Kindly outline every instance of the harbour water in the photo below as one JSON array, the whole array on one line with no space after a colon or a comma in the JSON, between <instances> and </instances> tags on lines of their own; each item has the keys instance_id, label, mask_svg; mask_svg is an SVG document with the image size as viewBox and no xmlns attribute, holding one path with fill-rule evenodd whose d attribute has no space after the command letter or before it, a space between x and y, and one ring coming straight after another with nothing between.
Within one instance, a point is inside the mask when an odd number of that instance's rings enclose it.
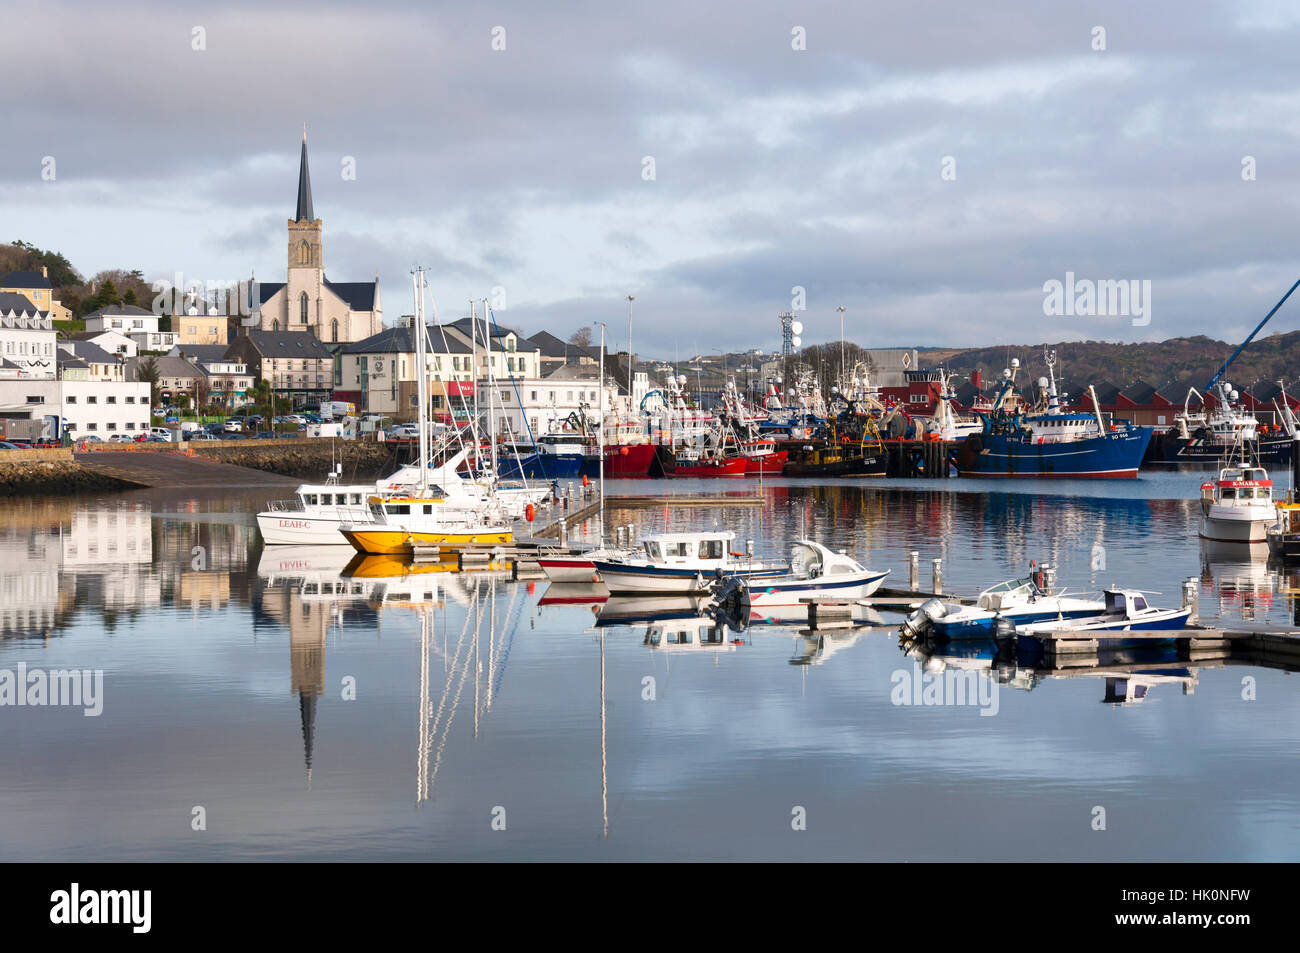
<instances>
[{"instance_id":1,"label":"harbour water","mask_svg":"<svg viewBox=\"0 0 1300 953\"><path fill-rule=\"evenodd\" d=\"M268 493L167 491L0 504L0 670L102 672L98 715L73 705L0 706L0 855L6 860L470 859L1285 860L1300 852L1300 766L1293 754L1300 696L1290 672L1262 666L1138 657L1110 660L1131 682L1089 670L993 681L981 659L950 658L947 669L978 671L966 697L911 691L938 669L900 651L895 615L882 627L808 637L803 623L752 626L712 644L680 643L644 624L596 626L599 605L545 602L549 584L493 571L341 576L352 552L263 550L252 516ZM906 584L908 553L918 551L927 589L932 557L942 557L945 590L968 595L1044 561L1057 567L1058 586L1082 592L1114 582L1155 592L1152 603L1178 605L1184 579L1198 577L1202 621L1293 622L1300 580L1258 554L1208 549L1196 538L1198 472L1153 472L1128 482L765 480L765 506L620 510L612 499L610 523L637 523L638 531L723 526L774 556L800 535L813 536ZM647 481L609 485L610 493L755 491L755 485Z\"/></svg>"}]
</instances>

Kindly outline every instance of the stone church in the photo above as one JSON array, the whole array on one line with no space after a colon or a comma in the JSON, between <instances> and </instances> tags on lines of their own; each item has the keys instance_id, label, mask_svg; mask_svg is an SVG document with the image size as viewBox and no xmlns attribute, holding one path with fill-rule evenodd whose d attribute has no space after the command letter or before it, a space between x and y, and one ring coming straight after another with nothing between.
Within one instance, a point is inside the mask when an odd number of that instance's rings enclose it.
<instances>
[{"instance_id":1,"label":"stone church","mask_svg":"<svg viewBox=\"0 0 1300 953\"><path fill-rule=\"evenodd\" d=\"M308 160L306 136L304 131L301 152L296 216L288 222L287 282L261 282L260 287L260 328L264 331L308 331L328 346L338 343L360 341L383 330L382 309L378 276L374 281L354 282L332 282L325 276L322 220L314 215Z\"/></svg>"}]
</instances>

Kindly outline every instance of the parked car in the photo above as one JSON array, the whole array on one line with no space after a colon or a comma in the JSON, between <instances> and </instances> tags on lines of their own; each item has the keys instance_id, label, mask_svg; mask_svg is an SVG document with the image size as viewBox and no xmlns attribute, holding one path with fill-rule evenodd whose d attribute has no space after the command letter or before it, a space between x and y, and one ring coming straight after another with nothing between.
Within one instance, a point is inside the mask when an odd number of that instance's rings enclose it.
<instances>
[{"instance_id":1,"label":"parked car","mask_svg":"<svg viewBox=\"0 0 1300 953\"><path fill-rule=\"evenodd\" d=\"M190 438L191 442L214 441L218 441L220 438L209 432L200 431L201 432L194 432Z\"/></svg>"},{"instance_id":2,"label":"parked car","mask_svg":"<svg viewBox=\"0 0 1300 953\"><path fill-rule=\"evenodd\" d=\"M150 437L157 437L170 442L173 440L173 432L170 428L162 427L151 427L148 433Z\"/></svg>"},{"instance_id":3,"label":"parked car","mask_svg":"<svg viewBox=\"0 0 1300 953\"><path fill-rule=\"evenodd\" d=\"M225 433L224 425L220 423L209 423L203 429L208 435L219 435Z\"/></svg>"},{"instance_id":4,"label":"parked car","mask_svg":"<svg viewBox=\"0 0 1300 953\"><path fill-rule=\"evenodd\" d=\"M160 437L151 434L146 438L145 442L152 442L169 443L174 442L169 438Z\"/></svg>"},{"instance_id":5,"label":"parked car","mask_svg":"<svg viewBox=\"0 0 1300 953\"><path fill-rule=\"evenodd\" d=\"M227 433L240 433L243 429L243 423L241 420L234 418L229 418L224 425L224 431Z\"/></svg>"},{"instance_id":6,"label":"parked car","mask_svg":"<svg viewBox=\"0 0 1300 953\"><path fill-rule=\"evenodd\" d=\"M416 425L408 424L402 424L392 428L388 433L388 436L395 439L418 439L419 435L419 429Z\"/></svg>"},{"instance_id":7,"label":"parked car","mask_svg":"<svg viewBox=\"0 0 1300 953\"><path fill-rule=\"evenodd\" d=\"M0 441L0 450L12 450L29 449L27 448L15 443L7 441Z\"/></svg>"},{"instance_id":8,"label":"parked car","mask_svg":"<svg viewBox=\"0 0 1300 953\"><path fill-rule=\"evenodd\" d=\"M120 443L129 443L133 442L134 438L128 434L118 433L119 434L114 434L109 438L109 442Z\"/></svg>"},{"instance_id":9,"label":"parked car","mask_svg":"<svg viewBox=\"0 0 1300 953\"><path fill-rule=\"evenodd\" d=\"M99 443L104 441L97 435L90 434L76 438L76 442L93 443Z\"/></svg>"}]
</instances>

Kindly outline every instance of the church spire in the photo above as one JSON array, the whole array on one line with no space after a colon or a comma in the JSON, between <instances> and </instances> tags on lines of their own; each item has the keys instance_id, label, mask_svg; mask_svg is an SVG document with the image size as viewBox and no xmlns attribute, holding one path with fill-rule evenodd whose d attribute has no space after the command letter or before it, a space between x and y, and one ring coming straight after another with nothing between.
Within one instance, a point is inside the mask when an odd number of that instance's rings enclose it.
<instances>
[{"instance_id":1,"label":"church spire","mask_svg":"<svg viewBox=\"0 0 1300 953\"><path fill-rule=\"evenodd\" d=\"M301 149L300 170L295 221L311 221L315 219L312 202L308 163L306 133L305 123Z\"/></svg>"}]
</instances>

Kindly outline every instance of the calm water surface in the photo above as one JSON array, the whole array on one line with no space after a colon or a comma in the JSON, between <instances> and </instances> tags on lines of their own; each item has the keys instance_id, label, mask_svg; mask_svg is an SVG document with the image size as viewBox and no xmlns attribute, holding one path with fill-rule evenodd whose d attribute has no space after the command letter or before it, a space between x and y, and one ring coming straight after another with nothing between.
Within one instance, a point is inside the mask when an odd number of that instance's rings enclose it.
<instances>
[{"instance_id":1,"label":"calm water surface","mask_svg":"<svg viewBox=\"0 0 1300 953\"><path fill-rule=\"evenodd\" d=\"M965 647L924 663L900 650L894 615L881 626L807 639L800 623L752 626L713 645L669 643L688 623L597 624L599 607L499 571L343 575L349 548L263 549L251 516L266 496L143 492L108 497L0 503L0 668L103 670L102 715L88 718L76 707L0 706L0 857L6 860L465 859L1294 859L1300 852L1300 761L1294 756L1300 688L1284 666L1132 653L1052 672L1022 659L992 665L991 652ZM1045 561L1058 567L1058 585L1084 591L1114 582L1155 592L1153 603L1178 605L1184 579L1199 578L1203 620L1293 622L1300 581L1256 552L1207 550L1196 538L1198 472L1167 472L1111 483L860 481L767 481L764 506L611 510L610 520L642 529L724 527L775 555L804 533L846 550L906 586L908 552L919 551L927 587L932 557L943 558L945 588L965 595ZM959 704L899 704L898 685L943 669L974 671L983 691ZM610 492L717 493L716 482L611 483Z\"/></svg>"}]
</instances>

